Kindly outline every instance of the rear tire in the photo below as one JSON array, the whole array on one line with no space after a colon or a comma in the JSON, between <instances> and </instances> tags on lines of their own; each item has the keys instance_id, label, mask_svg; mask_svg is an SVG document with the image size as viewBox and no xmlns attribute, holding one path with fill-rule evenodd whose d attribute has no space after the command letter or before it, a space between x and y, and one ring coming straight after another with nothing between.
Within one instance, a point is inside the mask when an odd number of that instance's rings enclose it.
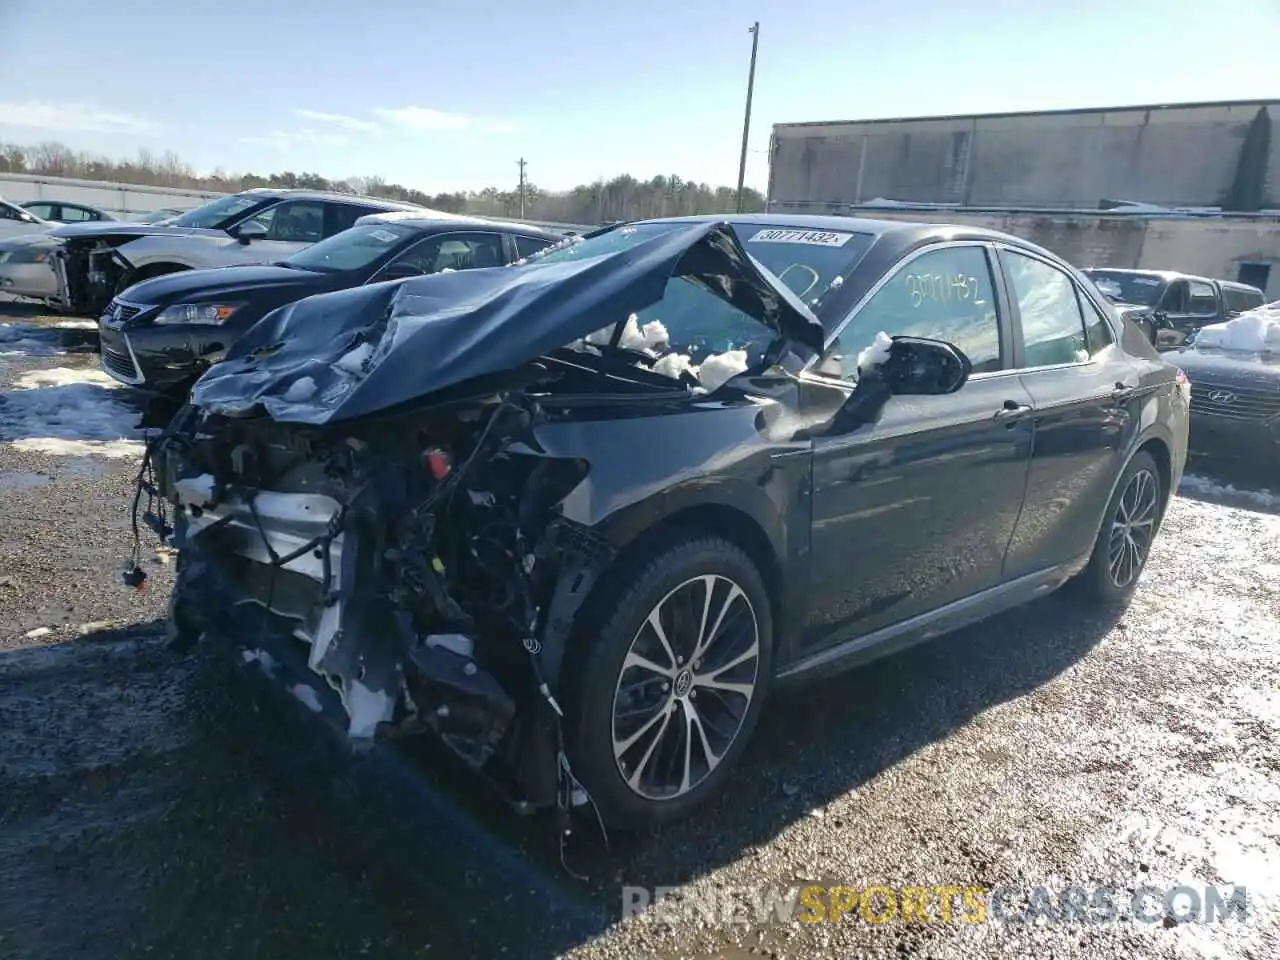
<instances>
[{"instance_id":1,"label":"rear tire","mask_svg":"<svg viewBox=\"0 0 1280 960\"><path fill-rule=\"evenodd\" d=\"M579 649L567 720L569 752L574 770L610 829L635 830L683 818L715 794L752 734L772 676L772 627L769 598L758 569L739 547L717 536L695 535L621 564L612 574L608 606Z\"/></svg>"},{"instance_id":2,"label":"rear tire","mask_svg":"<svg viewBox=\"0 0 1280 960\"><path fill-rule=\"evenodd\" d=\"M1135 454L1126 467L1107 506L1088 566L1080 575L1079 585L1091 599L1104 604L1124 604L1132 596L1143 571L1166 507L1166 494L1156 460L1144 450Z\"/></svg>"}]
</instances>

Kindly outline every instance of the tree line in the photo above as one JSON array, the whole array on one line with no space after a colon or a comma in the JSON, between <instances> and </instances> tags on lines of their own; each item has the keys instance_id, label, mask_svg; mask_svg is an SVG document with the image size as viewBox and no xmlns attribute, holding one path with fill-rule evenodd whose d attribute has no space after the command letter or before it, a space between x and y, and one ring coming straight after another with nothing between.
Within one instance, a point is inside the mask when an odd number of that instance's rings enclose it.
<instances>
[{"instance_id":1,"label":"tree line","mask_svg":"<svg viewBox=\"0 0 1280 960\"><path fill-rule=\"evenodd\" d=\"M373 176L333 180L314 173L231 174L219 169L203 177L171 150L160 154L142 148L133 159L116 160L85 152L76 152L61 143L51 141L32 146L0 143L0 171L232 193L256 187L303 188L374 196L409 202L448 212L493 217L517 217L521 215L521 190L492 187L477 191L430 194ZM525 219L587 224L665 216L730 213L736 209L736 189L728 186L713 186L672 175L657 175L645 181L626 174L561 191L544 190L526 181L523 191L523 215ZM765 198L758 190L745 188L742 209L748 213L765 210Z\"/></svg>"}]
</instances>

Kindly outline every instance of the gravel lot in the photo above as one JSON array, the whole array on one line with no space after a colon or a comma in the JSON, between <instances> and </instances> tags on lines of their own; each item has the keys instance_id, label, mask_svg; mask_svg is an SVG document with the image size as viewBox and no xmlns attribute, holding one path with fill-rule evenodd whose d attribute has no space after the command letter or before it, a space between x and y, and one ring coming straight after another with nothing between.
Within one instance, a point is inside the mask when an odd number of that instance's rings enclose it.
<instances>
[{"instance_id":1,"label":"gravel lot","mask_svg":"<svg viewBox=\"0 0 1280 960\"><path fill-rule=\"evenodd\" d=\"M684 826L603 846L588 836L569 846L567 874L543 823L518 821L447 763L341 757L291 709L252 699L209 651L182 658L163 648L161 623L170 565L148 545L146 589L132 593L119 580L130 546L127 501L138 461L108 433L125 407L102 406L121 392L74 381L93 372L92 335L18 305L0 304L0 436L0 958L176 957L692 957L1225 957L1263 960L1280 954L1280 495L1192 479L1174 504L1137 598L1122 616L1081 609L1063 594L774 703L722 802ZM1247 887L1247 923L868 923L854 912L838 924L739 922L661 911L622 921L622 886L677 887L692 897L811 884L918 886Z\"/></svg>"}]
</instances>

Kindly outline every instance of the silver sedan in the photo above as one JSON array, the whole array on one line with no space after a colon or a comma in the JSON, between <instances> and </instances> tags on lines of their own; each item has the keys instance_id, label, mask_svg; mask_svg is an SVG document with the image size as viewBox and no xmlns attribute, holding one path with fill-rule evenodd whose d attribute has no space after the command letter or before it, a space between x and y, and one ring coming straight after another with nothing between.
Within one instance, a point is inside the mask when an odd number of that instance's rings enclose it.
<instances>
[{"instance_id":1,"label":"silver sedan","mask_svg":"<svg viewBox=\"0 0 1280 960\"><path fill-rule=\"evenodd\" d=\"M53 252L59 246L59 241L39 235L14 238L0 241L0 293L39 300L57 305L58 293L56 278L51 265Z\"/></svg>"}]
</instances>

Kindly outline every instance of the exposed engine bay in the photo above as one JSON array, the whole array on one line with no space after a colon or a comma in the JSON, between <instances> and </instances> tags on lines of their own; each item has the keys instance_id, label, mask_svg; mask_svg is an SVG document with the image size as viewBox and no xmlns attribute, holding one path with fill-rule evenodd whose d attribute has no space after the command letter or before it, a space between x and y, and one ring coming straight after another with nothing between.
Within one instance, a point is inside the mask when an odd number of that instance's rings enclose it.
<instances>
[{"instance_id":1,"label":"exposed engine bay","mask_svg":"<svg viewBox=\"0 0 1280 960\"><path fill-rule=\"evenodd\" d=\"M282 631L309 644L308 666L341 696L353 739L432 731L472 767L483 770L497 757L498 776L514 779L519 800L540 807L556 799L559 707L553 686L576 609L611 550L589 531L557 515L557 503L588 474L588 463L540 456L522 442L540 409L528 395L515 393L479 402L366 424L358 432L285 429L265 418L230 423L188 407L153 448L154 491L174 510L173 533L182 558L174 594L176 629L217 631L227 603L257 607L265 630ZM153 511L152 524L167 535L170 522Z\"/></svg>"},{"instance_id":2,"label":"exposed engine bay","mask_svg":"<svg viewBox=\"0 0 1280 960\"><path fill-rule=\"evenodd\" d=\"M130 238L122 238L114 244L109 238L96 238L66 241L56 255L54 261L64 308L72 313L88 316L98 316L104 311L133 268L117 251L117 243Z\"/></svg>"}]
</instances>

